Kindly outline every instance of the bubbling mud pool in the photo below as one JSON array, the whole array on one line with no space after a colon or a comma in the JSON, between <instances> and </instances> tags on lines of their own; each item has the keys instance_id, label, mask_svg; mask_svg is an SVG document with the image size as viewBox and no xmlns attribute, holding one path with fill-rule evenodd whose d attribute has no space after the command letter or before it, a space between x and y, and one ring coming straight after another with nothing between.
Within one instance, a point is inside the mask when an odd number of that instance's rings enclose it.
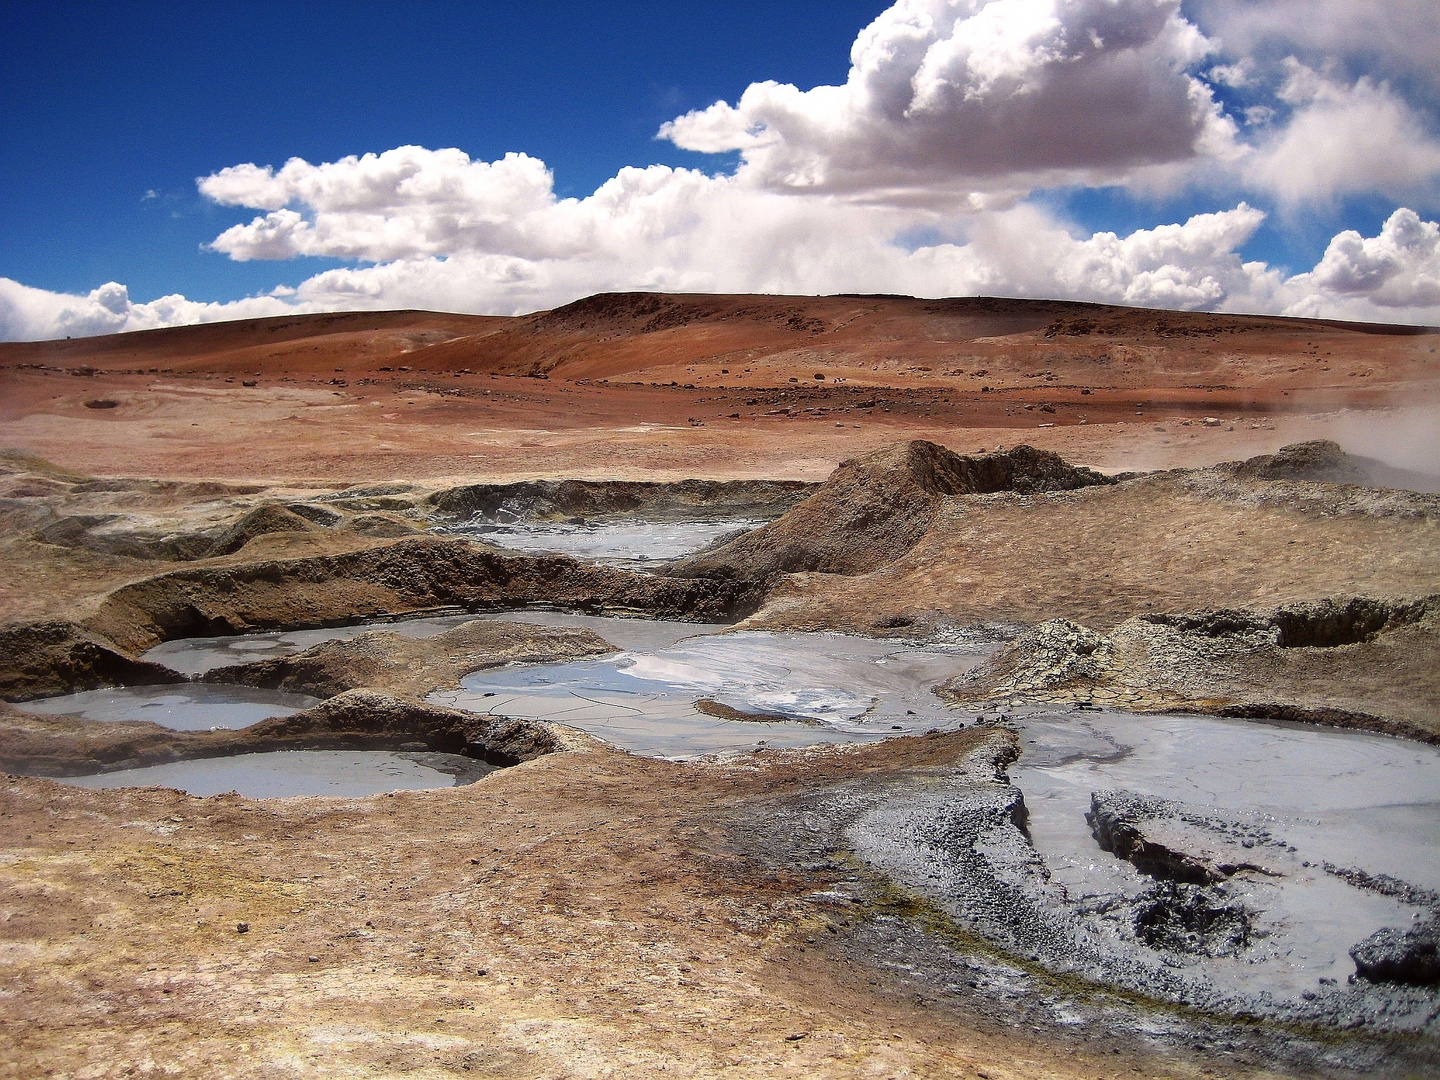
<instances>
[{"instance_id":1,"label":"bubbling mud pool","mask_svg":"<svg viewBox=\"0 0 1440 1080\"><path fill-rule=\"evenodd\" d=\"M495 767L464 756L443 753L334 750L304 750L267 752L176 762L81 777L59 778L65 783L92 789L157 786L174 788L198 797L233 792L255 799L314 796L362 797L397 790L420 790L467 785L494 771Z\"/></svg>"},{"instance_id":2,"label":"bubbling mud pool","mask_svg":"<svg viewBox=\"0 0 1440 1080\"><path fill-rule=\"evenodd\" d=\"M443 529L447 533L483 540L504 548L528 554L559 554L620 567L639 568L676 559L702 550L722 539L759 526L766 522L748 519L660 522L636 520L595 522L499 522L487 517Z\"/></svg>"},{"instance_id":3,"label":"bubbling mud pool","mask_svg":"<svg viewBox=\"0 0 1440 1080\"><path fill-rule=\"evenodd\" d=\"M18 709L44 715L73 715L86 719L112 722L148 721L173 730L198 731L245 728L268 718L288 716L319 703L319 699L303 695L243 686L214 686L202 684L105 688L25 702L17 705Z\"/></svg>"},{"instance_id":4,"label":"bubbling mud pool","mask_svg":"<svg viewBox=\"0 0 1440 1080\"><path fill-rule=\"evenodd\" d=\"M430 702L470 711L549 721L579 728L623 749L649 756L684 759L772 747L808 746L823 743L858 743L964 725L964 718L947 709L929 690L932 685L980 662L990 649L982 646L919 646L829 634L742 631L726 633L704 633L663 645L637 643L610 657L575 662L518 666L478 671L462 679L461 690L432 693ZM609 628L586 623L614 643Z\"/></svg>"},{"instance_id":5,"label":"bubbling mud pool","mask_svg":"<svg viewBox=\"0 0 1440 1080\"><path fill-rule=\"evenodd\" d=\"M1411 934L1440 913L1440 748L1381 736L1190 715L1146 716L1095 710L1038 710L1007 719L1021 734L1022 754L1001 779L960 775L942 788L898 789L854 811L845 835L862 858L934 901L965 927L1052 971L1135 990L1149 997L1227 1013L1241 1012L1326 1025L1440 1034L1440 989L1361 976L1350 951L1382 929ZM1144 842L1120 857L1127 828Z\"/></svg>"},{"instance_id":6,"label":"bubbling mud pool","mask_svg":"<svg viewBox=\"0 0 1440 1080\"><path fill-rule=\"evenodd\" d=\"M881 791L830 796L838 843L1006 951L1050 970L1201 1008L1341 1026L1434 1033L1440 1023L1440 994L1433 988L1359 979L1349 950L1380 930L1421 926L1440 910L1440 749L1382 736L1196 716L1142 716L1098 710L1034 708L985 712L1020 735L1022 755L1000 778L981 772L888 781ZM423 637L475 617L590 628L618 647L605 658L481 669L430 701L471 711L562 723L639 754L678 759L826 743L860 743L971 724L976 714L946 708L930 688L981 661L993 647L980 641L916 644L824 634L728 631L726 627L530 610L481 615L459 613L333 629L168 643L146 656L195 673L247 657L292 653L319 641L376 629ZM1183 864L1213 871L1199 880L1123 859L1096 839L1111 816L1129 821ZM235 768L233 757L82 779L89 786L160 782L194 791L245 789L233 775L211 782L173 770ZM362 754L305 752L248 758L311 758L318 775L285 794L363 794L361 788L332 788ZM417 755L381 755L376 790L436 784L414 774Z\"/></svg>"}]
</instances>

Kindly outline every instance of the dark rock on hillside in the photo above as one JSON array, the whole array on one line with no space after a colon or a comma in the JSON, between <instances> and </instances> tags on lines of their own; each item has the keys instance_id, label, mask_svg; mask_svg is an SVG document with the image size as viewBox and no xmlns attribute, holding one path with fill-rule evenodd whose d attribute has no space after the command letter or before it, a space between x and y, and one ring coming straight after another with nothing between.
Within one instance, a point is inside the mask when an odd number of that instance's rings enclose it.
<instances>
[{"instance_id":1,"label":"dark rock on hillside","mask_svg":"<svg viewBox=\"0 0 1440 1080\"><path fill-rule=\"evenodd\" d=\"M18 701L115 685L150 685L183 682L185 677L163 666L137 660L98 633L69 622L53 621L0 628L0 699Z\"/></svg>"},{"instance_id":2,"label":"dark rock on hillside","mask_svg":"<svg viewBox=\"0 0 1440 1080\"><path fill-rule=\"evenodd\" d=\"M964 457L936 444L919 440L881 449L842 463L815 493L773 523L746 534L714 550L676 562L666 572L676 577L764 577L775 574L808 571L847 574L867 573L893 561L909 551L929 529L943 497L1009 491L1026 494L1114 483L1109 477L1068 463L1056 454L1024 446L1002 453Z\"/></svg>"}]
</instances>

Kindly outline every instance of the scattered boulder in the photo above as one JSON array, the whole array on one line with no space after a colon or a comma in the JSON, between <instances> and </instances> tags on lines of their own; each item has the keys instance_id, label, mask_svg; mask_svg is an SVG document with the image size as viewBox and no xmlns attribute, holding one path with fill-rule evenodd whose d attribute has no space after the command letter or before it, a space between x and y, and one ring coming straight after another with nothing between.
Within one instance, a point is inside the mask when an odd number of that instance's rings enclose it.
<instances>
[{"instance_id":1,"label":"scattered boulder","mask_svg":"<svg viewBox=\"0 0 1440 1080\"><path fill-rule=\"evenodd\" d=\"M1433 916L1415 927L1405 929L1390 927L1381 929L1349 950L1359 976L1371 982L1384 982L1426 987L1440 987L1440 917Z\"/></svg>"}]
</instances>

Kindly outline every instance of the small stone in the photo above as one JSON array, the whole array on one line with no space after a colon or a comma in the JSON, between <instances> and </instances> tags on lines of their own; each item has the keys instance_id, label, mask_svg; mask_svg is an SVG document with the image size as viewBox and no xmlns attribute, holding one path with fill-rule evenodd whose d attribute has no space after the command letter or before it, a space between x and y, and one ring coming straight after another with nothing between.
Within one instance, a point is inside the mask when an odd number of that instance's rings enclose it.
<instances>
[{"instance_id":1,"label":"small stone","mask_svg":"<svg viewBox=\"0 0 1440 1080\"><path fill-rule=\"evenodd\" d=\"M311 954L307 958L309 963L319 963L319 956Z\"/></svg>"},{"instance_id":2,"label":"small stone","mask_svg":"<svg viewBox=\"0 0 1440 1080\"><path fill-rule=\"evenodd\" d=\"M806 1032L795 1032L786 1036L786 1041L795 1042L805 1038L809 1034Z\"/></svg>"},{"instance_id":3,"label":"small stone","mask_svg":"<svg viewBox=\"0 0 1440 1080\"><path fill-rule=\"evenodd\" d=\"M242 934L248 933L250 929L248 922L242 922L237 922L236 931L237 933Z\"/></svg>"}]
</instances>

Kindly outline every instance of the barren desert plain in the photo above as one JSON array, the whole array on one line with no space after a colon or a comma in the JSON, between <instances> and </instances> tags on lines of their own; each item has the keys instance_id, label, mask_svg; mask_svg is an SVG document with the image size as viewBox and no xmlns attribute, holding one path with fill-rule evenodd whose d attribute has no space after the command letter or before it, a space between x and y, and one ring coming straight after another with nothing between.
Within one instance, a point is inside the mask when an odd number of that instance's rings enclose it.
<instances>
[{"instance_id":1,"label":"barren desert plain","mask_svg":"<svg viewBox=\"0 0 1440 1080\"><path fill-rule=\"evenodd\" d=\"M309 315L0 347L0 895L0 1076L988 1077L1440 1076L1440 333L1433 329L1019 300L609 294L515 319L407 311ZM263 761L292 786L248 788Z\"/></svg>"}]
</instances>

